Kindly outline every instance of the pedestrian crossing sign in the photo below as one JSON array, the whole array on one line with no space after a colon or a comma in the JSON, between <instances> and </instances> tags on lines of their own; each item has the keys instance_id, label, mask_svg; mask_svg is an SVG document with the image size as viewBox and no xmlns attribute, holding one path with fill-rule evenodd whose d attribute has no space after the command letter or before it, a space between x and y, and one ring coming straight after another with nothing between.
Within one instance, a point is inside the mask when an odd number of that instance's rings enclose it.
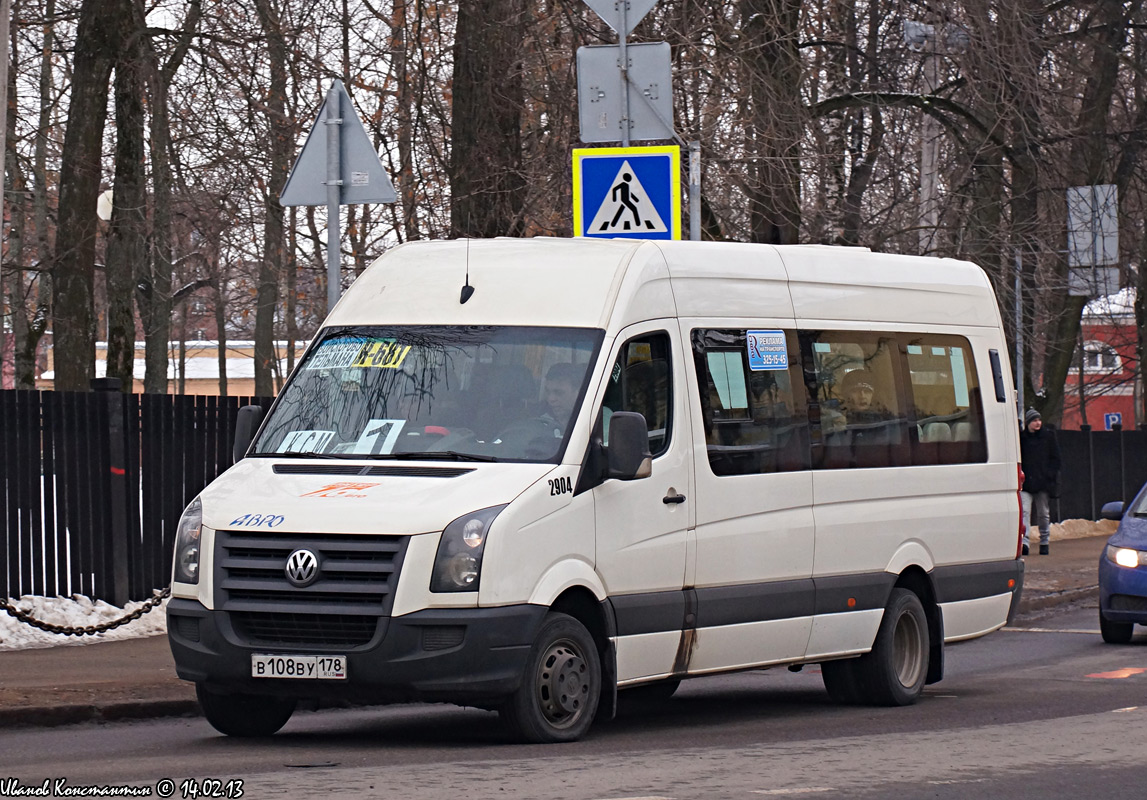
<instances>
[{"instance_id":1,"label":"pedestrian crossing sign","mask_svg":"<svg viewBox=\"0 0 1147 800\"><path fill-rule=\"evenodd\" d=\"M650 239L681 239L680 150L676 145L644 147L574 149L573 156L574 235L580 237Z\"/></svg>"}]
</instances>

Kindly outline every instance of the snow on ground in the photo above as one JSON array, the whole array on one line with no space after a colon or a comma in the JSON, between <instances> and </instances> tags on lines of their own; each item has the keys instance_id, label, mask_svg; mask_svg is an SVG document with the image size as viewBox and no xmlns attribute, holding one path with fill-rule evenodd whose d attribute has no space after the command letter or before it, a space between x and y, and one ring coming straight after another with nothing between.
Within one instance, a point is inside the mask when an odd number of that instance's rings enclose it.
<instances>
[{"instance_id":1,"label":"snow on ground","mask_svg":"<svg viewBox=\"0 0 1147 800\"><path fill-rule=\"evenodd\" d=\"M0 608L0 651L43 648L65 645L79 645L157 635L166 633L166 599L140 618L106 632L92 635L73 636L46 632L18 620ZM143 601L130 603L123 609L78 595L69 598L57 597L53 598L25 595L18 600L8 599L9 604L43 622L63 626L78 627L97 626L120 618L131 613L143 605Z\"/></svg>"}]
</instances>

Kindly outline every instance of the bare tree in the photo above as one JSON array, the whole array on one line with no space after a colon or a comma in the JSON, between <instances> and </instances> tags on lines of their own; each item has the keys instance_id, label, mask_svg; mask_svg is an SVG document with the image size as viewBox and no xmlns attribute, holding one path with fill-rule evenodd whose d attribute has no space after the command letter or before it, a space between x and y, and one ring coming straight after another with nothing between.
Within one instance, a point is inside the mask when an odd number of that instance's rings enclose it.
<instances>
[{"instance_id":1,"label":"bare tree","mask_svg":"<svg viewBox=\"0 0 1147 800\"><path fill-rule=\"evenodd\" d=\"M458 11L452 90L450 171L451 177L451 225L454 235L484 237L519 235L524 230L523 217L526 185L522 167L521 127L523 105L521 52L525 7L523 0L460 0Z\"/></svg>"},{"instance_id":2,"label":"bare tree","mask_svg":"<svg viewBox=\"0 0 1147 800\"><path fill-rule=\"evenodd\" d=\"M53 316L55 389L87 391L94 374L95 341L94 304L94 270L97 218L94 212L100 187L103 136L107 105L107 92L112 68L122 43L123 31L130 25L131 11L129 0L83 0L76 39L75 64L61 167L59 207L53 270Z\"/></svg>"}]
</instances>

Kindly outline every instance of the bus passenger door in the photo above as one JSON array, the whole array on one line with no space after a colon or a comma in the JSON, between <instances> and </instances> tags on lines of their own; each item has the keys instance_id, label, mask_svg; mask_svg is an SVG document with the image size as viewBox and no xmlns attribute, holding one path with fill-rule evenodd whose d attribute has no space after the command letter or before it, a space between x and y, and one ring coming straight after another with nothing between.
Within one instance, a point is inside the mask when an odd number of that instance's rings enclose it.
<instances>
[{"instance_id":1,"label":"bus passenger door","mask_svg":"<svg viewBox=\"0 0 1147 800\"><path fill-rule=\"evenodd\" d=\"M760 320L751 328L734 326L723 320L681 322L682 336L691 344L693 365L689 378L694 430L697 494L695 590L697 606L696 639L688 669L692 674L801 659L805 654L812 626L815 596L812 574L814 551L813 489L807 395L793 320Z\"/></svg>"},{"instance_id":2,"label":"bus passenger door","mask_svg":"<svg viewBox=\"0 0 1147 800\"><path fill-rule=\"evenodd\" d=\"M617 628L617 661L619 682L672 674L680 643L686 612L683 590L688 547L687 540L694 516L694 490L683 352L669 326L653 322L633 326L620 333L613 351L599 410L604 442L608 445L609 417L617 410L643 413L649 430L649 449L653 457L651 477L626 481L608 479L594 489L597 546L596 567L615 609Z\"/></svg>"}]
</instances>

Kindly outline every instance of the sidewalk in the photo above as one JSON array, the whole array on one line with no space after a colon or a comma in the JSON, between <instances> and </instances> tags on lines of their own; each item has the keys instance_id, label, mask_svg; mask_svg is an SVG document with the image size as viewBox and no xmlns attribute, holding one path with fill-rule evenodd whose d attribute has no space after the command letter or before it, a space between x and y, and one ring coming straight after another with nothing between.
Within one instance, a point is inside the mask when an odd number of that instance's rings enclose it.
<instances>
[{"instance_id":1,"label":"sidewalk","mask_svg":"<svg viewBox=\"0 0 1147 800\"><path fill-rule=\"evenodd\" d=\"M12 726L51 726L78 722L198 714L193 685L178 679L165 635L79 646L0 652L0 728ZM1052 542L1050 556L1027 556L1024 590L1019 610L1021 616L1097 595L1097 565L1107 534Z\"/></svg>"}]
</instances>

